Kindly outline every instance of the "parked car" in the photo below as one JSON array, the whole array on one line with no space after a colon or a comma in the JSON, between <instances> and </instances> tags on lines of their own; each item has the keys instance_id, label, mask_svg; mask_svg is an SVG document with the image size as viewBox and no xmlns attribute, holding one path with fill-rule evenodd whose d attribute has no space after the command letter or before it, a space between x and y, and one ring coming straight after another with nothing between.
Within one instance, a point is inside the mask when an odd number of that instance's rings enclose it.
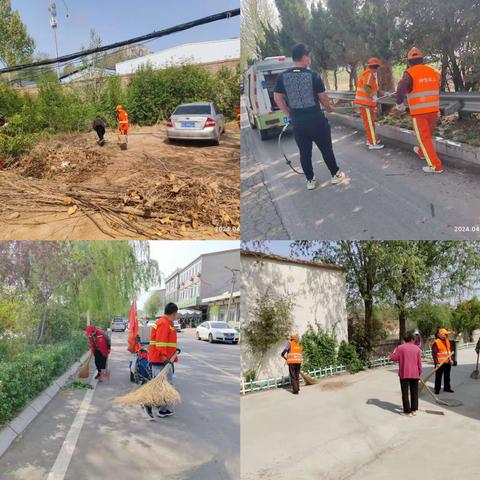
<instances>
[{"instance_id":1,"label":"parked car","mask_svg":"<svg viewBox=\"0 0 480 480\"><path fill-rule=\"evenodd\" d=\"M181 332L182 328L180 322L176 320L173 323L175 327L177 332Z\"/></svg>"},{"instance_id":2,"label":"parked car","mask_svg":"<svg viewBox=\"0 0 480 480\"><path fill-rule=\"evenodd\" d=\"M211 343L216 342L223 342L237 344L239 340L239 332L233 328L226 322L213 322L207 321L199 325L196 330L196 336L197 340L207 340Z\"/></svg>"},{"instance_id":3,"label":"parked car","mask_svg":"<svg viewBox=\"0 0 480 480\"><path fill-rule=\"evenodd\" d=\"M123 319L119 317L115 317L112 322L111 324L111 328L112 332L119 331L124 332L126 329L126 324Z\"/></svg>"},{"instance_id":4,"label":"parked car","mask_svg":"<svg viewBox=\"0 0 480 480\"><path fill-rule=\"evenodd\" d=\"M167 138L171 140L207 140L212 141L217 146L220 142L220 137L225 131L226 125L224 116L214 103L192 103L188 104L183 104L179 105L168 120L166 130Z\"/></svg>"}]
</instances>

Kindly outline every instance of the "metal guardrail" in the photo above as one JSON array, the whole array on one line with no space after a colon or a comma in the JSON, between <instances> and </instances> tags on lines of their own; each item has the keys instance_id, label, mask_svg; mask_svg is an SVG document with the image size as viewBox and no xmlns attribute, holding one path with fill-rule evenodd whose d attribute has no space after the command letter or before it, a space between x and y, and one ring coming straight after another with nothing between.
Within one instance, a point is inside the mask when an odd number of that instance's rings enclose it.
<instances>
[{"instance_id":1,"label":"metal guardrail","mask_svg":"<svg viewBox=\"0 0 480 480\"><path fill-rule=\"evenodd\" d=\"M278 377L274 377L253 381L242 381L240 387L240 393L243 395L257 391L279 388L290 385L290 381L289 377L283 376ZM347 372L347 367L343 365L339 365L306 372L309 376L316 378L321 378L336 375ZM392 361L386 356L369 361L368 368L369 369L394 365L396 363ZM427 359L431 359L433 355L430 348L422 350L422 358ZM477 343L464 343L459 345L458 344L458 349L474 348ZM299 379L302 383L303 379Z\"/></svg>"},{"instance_id":2,"label":"metal guardrail","mask_svg":"<svg viewBox=\"0 0 480 480\"><path fill-rule=\"evenodd\" d=\"M444 93L446 92L440 94L440 107L444 114L452 114L460 111L468 113L480 113L480 93L470 92L462 92ZM331 99L350 101L353 102L355 97L355 91L336 91L328 90L326 92ZM379 99L379 103L389 105L395 105L396 103L394 96Z\"/></svg>"}]
</instances>

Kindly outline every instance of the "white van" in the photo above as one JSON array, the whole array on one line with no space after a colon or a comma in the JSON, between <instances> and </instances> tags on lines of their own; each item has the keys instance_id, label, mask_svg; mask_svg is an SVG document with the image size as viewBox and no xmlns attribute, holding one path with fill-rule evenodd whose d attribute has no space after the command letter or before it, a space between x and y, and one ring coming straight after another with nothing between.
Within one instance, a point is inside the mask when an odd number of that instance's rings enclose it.
<instances>
[{"instance_id":1,"label":"white van","mask_svg":"<svg viewBox=\"0 0 480 480\"><path fill-rule=\"evenodd\" d=\"M278 75L288 69L293 67L293 59L283 56L276 57L268 57L261 61L256 62L248 69L244 72L244 88L246 99L246 108L250 125L254 129L258 129L262 140L268 138L269 130L281 128L285 125L285 120L284 115L274 101L273 95Z\"/></svg>"}]
</instances>

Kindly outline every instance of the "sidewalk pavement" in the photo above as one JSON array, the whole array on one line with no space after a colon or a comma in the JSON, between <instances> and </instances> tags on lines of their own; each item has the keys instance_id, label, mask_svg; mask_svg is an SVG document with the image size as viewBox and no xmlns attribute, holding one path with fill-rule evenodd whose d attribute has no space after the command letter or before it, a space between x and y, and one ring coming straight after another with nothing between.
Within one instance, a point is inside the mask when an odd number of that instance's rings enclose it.
<instances>
[{"instance_id":1,"label":"sidewalk pavement","mask_svg":"<svg viewBox=\"0 0 480 480\"><path fill-rule=\"evenodd\" d=\"M420 399L418 417L402 417L399 413L401 409L401 395L396 366L372 370L353 375L349 374L322 380L320 384L303 388L296 397L286 390L278 390L249 395L241 399L242 420L241 453L242 479L282 480L288 478L334 480L354 479L359 480L403 480L420 477L424 479L478 478L478 446L480 442L480 380L471 380L470 375L475 368L476 355L473 349L459 351L459 366L452 368L453 394L441 393L440 398L461 400L463 406L452 408L436 405L425 390ZM432 368L432 364L424 363L423 378Z\"/></svg>"}]
</instances>

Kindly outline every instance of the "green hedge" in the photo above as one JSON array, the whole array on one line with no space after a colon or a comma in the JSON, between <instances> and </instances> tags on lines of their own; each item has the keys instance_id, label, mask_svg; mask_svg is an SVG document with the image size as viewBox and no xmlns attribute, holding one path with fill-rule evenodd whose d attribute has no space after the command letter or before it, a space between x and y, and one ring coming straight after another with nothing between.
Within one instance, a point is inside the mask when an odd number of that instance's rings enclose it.
<instances>
[{"instance_id":1,"label":"green hedge","mask_svg":"<svg viewBox=\"0 0 480 480\"><path fill-rule=\"evenodd\" d=\"M65 372L89 348L87 339L84 333L76 333L70 340L59 343L31 348L5 361L0 364L0 424L5 423L11 419L34 398L51 384L53 380Z\"/></svg>"}]
</instances>

